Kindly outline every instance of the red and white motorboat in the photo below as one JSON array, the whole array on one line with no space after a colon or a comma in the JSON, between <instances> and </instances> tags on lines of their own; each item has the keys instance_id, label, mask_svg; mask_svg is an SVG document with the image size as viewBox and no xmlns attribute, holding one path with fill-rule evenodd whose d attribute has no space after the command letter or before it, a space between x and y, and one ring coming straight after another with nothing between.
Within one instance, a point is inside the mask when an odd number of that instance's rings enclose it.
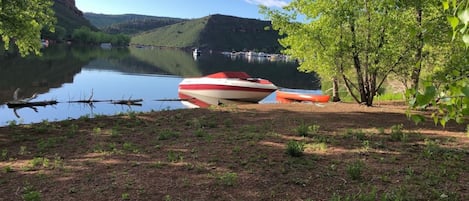
<instances>
[{"instance_id":1,"label":"red and white motorboat","mask_svg":"<svg viewBox=\"0 0 469 201\"><path fill-rule=\"evenodd\" d=\"M203 77L195 78L185 78L179 85L179 97L182 99L197 99L197 101L210 105L214 105L236 103L256 103L260 101L276 90L278 88L272 83L265 79L250 77L246 72L218 72L220 73L211 74Z\"/></svg>"}]
</instances>

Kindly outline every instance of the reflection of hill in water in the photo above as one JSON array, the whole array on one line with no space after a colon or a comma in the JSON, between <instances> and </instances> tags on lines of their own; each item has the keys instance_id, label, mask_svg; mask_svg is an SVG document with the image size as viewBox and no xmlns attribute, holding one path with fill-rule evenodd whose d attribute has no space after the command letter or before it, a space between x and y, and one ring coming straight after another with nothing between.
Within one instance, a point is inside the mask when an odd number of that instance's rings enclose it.
<instances>
[{"instance_id":1,"label":"reflection of hill in water","mask_svg":"<svg viewBox=\"0 0 469 201\"><path fill-rule=\"evenodd\" d=\"M98 58L93 60L83 67L86 69L102 70L106 70L125 73L134 74L169 74L169 73L158 68L155 68L154 66L142 61L136 60L128 56L124 58L114 58L110 57L106 58Z\"/></svg>"},{"instance_id":2,"label":"reflection of hill in water","mask_svg":"<svg viewBox=\"0 0 469 201\"><path fill-rule=\"evenodd\" d=\"M156 48L152 49L148 48L129 48L132 55L136 58L153 66L169 73L169 74L182 76L185 77L198 76L203 75L197 67L196 63L190 54L181 50L175 49L164 49Z\"/></svg>"},{"instance_id":3,"label":"reflection of hill in water","mask_svg":"<svg viewBox=\"0 0 469 201\"><path fill-rule=\"evenodd\" d=\"M24 97L29 97L35 93L41 94L46 93L49 89L59 87L65 83L72 83L74 75L80 72L82 67L85 63L76 59L71 53L67 47L63 46L64 47L49 48L44 52L42 57L32 57L23 58L19 56L0 57L1 66L0 69L0 103L12 100L12 95L17 88L21 88L19 96Z\"/></svg>"}]
</instances>

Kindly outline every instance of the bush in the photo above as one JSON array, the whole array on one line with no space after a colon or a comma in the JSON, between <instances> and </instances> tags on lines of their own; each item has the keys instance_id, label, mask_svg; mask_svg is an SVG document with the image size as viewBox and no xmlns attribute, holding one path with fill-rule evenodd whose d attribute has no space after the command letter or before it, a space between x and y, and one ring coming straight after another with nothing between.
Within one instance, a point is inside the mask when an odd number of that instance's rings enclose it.
<instances>
[{"instance_id":1,"label":"bush","mask_svg":"<svg viewBox=\"0 0 469 201\"><path fill-rule=\"evenodd\" d=\"M304 151L305 147L304 143L299 142L295 141L289 141L287 144L287 148L286 152L291 156L296 157L302 156Z\"/></svg>"},{"instance_id":2,"label":"bush","mask_svg":"<svg viewBox=\"0 0 469 201\"><path fill-rule=\"evenodd\" d=\"M364 166L363 162L358 160L357 160L352 163L348 165L347 166L347 172L350 177L352 180L356 180L361 179Z\"/></svg>"}]
</instances>

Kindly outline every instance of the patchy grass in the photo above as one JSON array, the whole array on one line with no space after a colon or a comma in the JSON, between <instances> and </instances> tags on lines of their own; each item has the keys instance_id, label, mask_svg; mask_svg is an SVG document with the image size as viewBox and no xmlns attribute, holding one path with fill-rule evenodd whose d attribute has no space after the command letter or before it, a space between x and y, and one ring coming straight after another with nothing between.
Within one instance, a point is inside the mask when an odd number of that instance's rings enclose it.
<instances>
[{"instance_id":1,"label":"patchy grass","mask_svg":"<svg viewBox=\"0 0 469 201\"><path fill-rule=\"evenodd\" d=\"M132 113L106 117L93 118L83 117L79 119L59 122L43 122L32 125L21 125L16 123L0 129L0 200L468 200L469 166L469 140L467 136L467 126L450 124L443 128L434 125L431 120L417 125L405 118L405 106L381 103L379 107L367 107L343 103L329 103L321 107L305 104L277 104L245 105L204 109L165 111L150 113Z\"/></svg>"}]
</instances>

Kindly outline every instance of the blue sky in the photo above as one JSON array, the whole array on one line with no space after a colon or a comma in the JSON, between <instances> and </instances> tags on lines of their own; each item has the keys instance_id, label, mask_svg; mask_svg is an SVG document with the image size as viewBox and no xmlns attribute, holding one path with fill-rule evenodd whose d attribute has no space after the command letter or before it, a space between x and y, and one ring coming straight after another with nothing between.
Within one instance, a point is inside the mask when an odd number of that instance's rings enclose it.
<instances>
[{"instance_id":1,"label":"blue sky","mask_svg":"<svg viewBox=\"0 0 469 201\"><path fill-rule=\"evenodd\" d=\"M220 14L229 15L247 18L261 19L265 19L263 15L259 14L258 10L260 4L273 8L279 8L285 5L292 0L75 0L77 6L81 11L105 14L137 14L166 17L189 18L198 18L207 16L213 14Z\"/></svg>"}]
</instances>

